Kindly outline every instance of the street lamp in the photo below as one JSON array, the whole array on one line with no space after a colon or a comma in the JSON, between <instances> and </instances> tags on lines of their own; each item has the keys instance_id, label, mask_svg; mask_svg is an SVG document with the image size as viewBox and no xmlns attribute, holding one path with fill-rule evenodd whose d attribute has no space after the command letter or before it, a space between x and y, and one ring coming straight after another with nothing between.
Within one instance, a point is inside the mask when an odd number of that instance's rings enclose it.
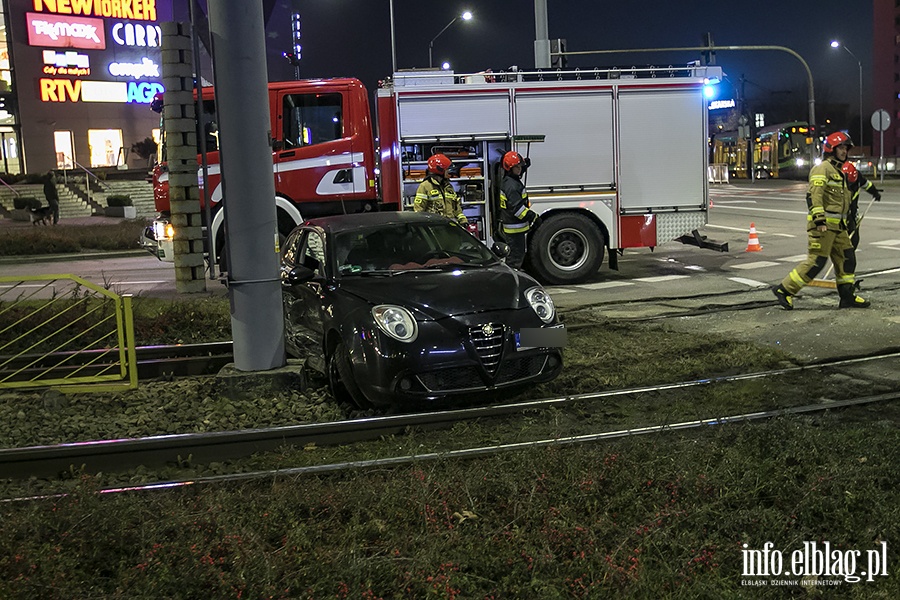
<instances>
[{"instance_id":1,"label":"street lamp","mask_svg":"<svg viewBox=\"0 0 900 600\"><path fill-rule=\"evenodd\" d=\"M845 50L858 62L859 72L859 117L860 125L859 123L860 135L859 144L860 146L864 145L863 134L864 136L863 121L863 71L861 62L847 47L836 40L833 40L830 45L834 48L842 47Z\"/></svg>"},{"instance_id":2,"label":"street lamp","mask_svg":"<svg viewBox=\"0 0 900 600\"><path fill-rule=\"evenodd\" d=\"M466 11L461 14L455 17L429 42L429 67L433 67L433 60L432 56L433 48L434 41L451 26L460 19L467 20L465 21L471 20L473 15L470 11Z\"/></svg>"}]
</instances>

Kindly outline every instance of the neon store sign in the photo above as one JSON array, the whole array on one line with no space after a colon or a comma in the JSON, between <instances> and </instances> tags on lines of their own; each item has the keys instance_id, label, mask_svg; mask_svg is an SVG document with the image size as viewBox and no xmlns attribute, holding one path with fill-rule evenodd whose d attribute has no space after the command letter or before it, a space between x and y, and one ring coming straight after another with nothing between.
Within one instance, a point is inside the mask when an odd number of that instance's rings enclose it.
<instances>
[{"instance_id":1,"label":"neon store sign","mask_svg":"<svg viewBox=\"0 0 900 600\"><path fill-rule=\"evenodd\" d=\"M33 0L33 11L38 12L51 13L61 15L108 18L144 21L157 21L156 0Z\"/></svg>"},{"instance_id":2,"label":"neon store sign","mask_svg":"<svg viewBox=\"0 0 900 600\"><path fill-rule=\"evenodd\" d=\"M43 78L39 80L40 100L44 102L64 103L69 102L100 102L149 104L155 95L164 91L163 84L156 82L117 82L76 80Z\"/></svg>"}]
</instances>

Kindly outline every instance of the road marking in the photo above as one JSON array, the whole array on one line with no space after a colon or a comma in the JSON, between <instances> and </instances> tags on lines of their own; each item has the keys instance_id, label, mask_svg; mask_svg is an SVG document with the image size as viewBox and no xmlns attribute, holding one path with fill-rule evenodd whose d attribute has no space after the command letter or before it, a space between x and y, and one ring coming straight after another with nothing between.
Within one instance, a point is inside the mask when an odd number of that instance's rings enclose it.
<instances>
[{"instance_id":1,"label":"road marking","mask_svg":"<svg viewBox=\"0 0 900 600\"><path fill-rule=\"evenodd\" d=\"M882 240L884 241L873 242L872 245L883 246L895 246L900 245L900 240Z\"/></svg>"},{"instance_id":2,"label":"road marking","mask_svg":"<svg viewBox=\"0 0 900 600\"><path fill-rule=\"evenodd\" d=\"M887 245L873 244L873 246L874 246L881 249L890 250L900 250L900 247L896 247L891 245Z\"/></svg>"},{"instance_id":3,"label":"road marking","mask_svg":"<svg viewBox=\"0 0 900 600\"><path fill-rule=\"evenodd\" d=\"M729 277L728 279L734 282L746 285L750 287L769 287L769 284L754 280L750 279L743 278L737 277Z\"/></svg>"},{"instance_id":4,"label":"road marking","mask_svg":"<svg viewBox=\"0 0 900 600\"><path fill-rule=\"evenodd\" d=\"M772 266L778 266L781 264L777 262L767 261L757 261L757 262L741 264L737 265L731 265L731 268L745 270L761 268Z\"/></svg>"},{"instance_id":5,"label":"road marking","mask_svg":"<svg viewBox=\"0 0 900 600\"><path fill-rule=\"evenodd\" d=\"M545 288L545 289L551 296L555 294L557 295L575 292L577 290L562 288L555 287Z\"/></svg>"},{"instance_id":6,"label":"road marking","mask_svg":"<svg viewBox=\"0 0 900 600\"><path fill-rule=\"evenodd\" d=\"M622 287L627 286L634 285L634 283L629 281L610 281L608 282L603 282L590 284L586 284L575 286L580 289L594 290L617 287Z\"/></svg>"},{"instance_id":7,"label":"road marking","mask_svg":"<svg viewBox=\"0 0 900 600\"><path fill-rule=\"evenodd\" d=\"M110 282L110 285L131 285L154 284L162 284L171 283L171 281L163 280L153 280L149 281L116 281Z\"/></svg>"},{"instance_id":8,"label":"road marking","mask_svg":"<svg viewBox=\"0 0 900 600\"><path fill-rule=\"evenodd\" d=\"M639 281L647 283L655 283L676 280L691 277L688 275L670 275L668 276L664 276L641 278L636 278L635 281Z\"/></svg>"},{"instance_id":9,"label":"road marking","mask_svg":"<svg viewBox=\"0 0 900 600\"><path fill-rule=\"evenodd\" d=\"M801 254L792 256L779 258L778 260L782 262L791 262L793 263L800 262L806 259L808 255L806 254Z\"/></svg>"}]
</instances>

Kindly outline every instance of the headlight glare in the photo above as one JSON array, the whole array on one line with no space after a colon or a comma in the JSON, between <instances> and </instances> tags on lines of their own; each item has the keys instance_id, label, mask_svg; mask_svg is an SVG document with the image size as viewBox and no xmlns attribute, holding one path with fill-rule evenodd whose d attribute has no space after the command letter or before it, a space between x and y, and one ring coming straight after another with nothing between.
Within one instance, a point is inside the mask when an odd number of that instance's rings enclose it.
<instances>
[{"instance_id":1,"label":"headlight glare","mask_svg":"<svg viewBox=\"0 0 900 600\"><path fill-rule=\"evenodd\" d=\"M525 291L525 296L532 308L540 319L545 323L550 323L554 320L555 314L555 307L549 294L541 287L534 287Z\"/></svg>"},{"instance_id":2,"label":"headlight glare","mask_svg":"<svg viewBox=\"0 0 900 600\"><path fill-rule=\"evenodd\" d=\"M418 332L416 322L409 311L402 307L391 305L378 305L372 309L372 314L376 324L383 332L399 341L406 342L411 342L415 340Z\"/></svg>"}]
</instances>

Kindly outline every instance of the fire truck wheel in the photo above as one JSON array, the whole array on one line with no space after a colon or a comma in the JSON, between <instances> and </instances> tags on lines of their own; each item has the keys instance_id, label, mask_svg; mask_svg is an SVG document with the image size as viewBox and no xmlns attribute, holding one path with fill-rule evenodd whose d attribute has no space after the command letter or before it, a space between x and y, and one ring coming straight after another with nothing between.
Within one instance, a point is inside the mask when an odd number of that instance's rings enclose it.
<instances>
[{"instance_id":1,"label":"fire truck wheel","mask_svg":"<svg viewBox=\"0 0 900 600\"><path fill-rule=\"evenodd\" d=\"M532 269L542 282L550 284L564 284L582 281L598 270L604 258L605 239L601 230L590 218L579 214L561 214L555 216L551 216L542 222L531 238L529 250L529 258Z\"/></svg>"},{"instance_id":2,"label":"fire truck wheel","mask_svg":"<svg viewBox=\"0 0 900 600\"><path fill-rule=\"evenodd\" d=\"M339 404L348 403L362 409L370 408L371 404L367 399L353 377L349 356L343 342L339 342L327 358L327 373L330 392Z\"/></svg>"}]
</instances>

